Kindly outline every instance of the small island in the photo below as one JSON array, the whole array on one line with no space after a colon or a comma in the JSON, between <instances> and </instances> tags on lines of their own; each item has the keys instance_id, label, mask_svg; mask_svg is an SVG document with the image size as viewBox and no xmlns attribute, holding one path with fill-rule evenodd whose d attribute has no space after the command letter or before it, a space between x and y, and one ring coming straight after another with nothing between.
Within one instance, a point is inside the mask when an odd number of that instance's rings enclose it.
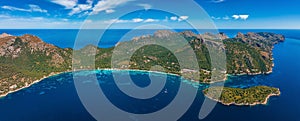
<instances>
[{"instance_id":1,"label":"small island","mask_svg":"<svg viewBox=\"0 0 300 121\"><path fill-rule=\"evenodd\" d=\"M268 99L272 96L278 96L280 95L280 91L278 88L263 86L255 86L257 87L253 87L244 89L237 88L221 87L213 87L203 90L204 95L210 99L221 103L225 105L236 105L243 106L247 105L251 106L261 104L265 105L268 103ZM219 95L220 93L221 90L221 95Z\"/></svg>"}]
</instances>

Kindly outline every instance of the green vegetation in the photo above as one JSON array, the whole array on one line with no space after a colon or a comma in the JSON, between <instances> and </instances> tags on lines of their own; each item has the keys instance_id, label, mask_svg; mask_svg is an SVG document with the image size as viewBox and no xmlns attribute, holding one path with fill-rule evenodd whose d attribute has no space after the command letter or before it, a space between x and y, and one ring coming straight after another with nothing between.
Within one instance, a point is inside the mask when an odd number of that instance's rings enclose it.
<instances>
[{"instance_id":1,"label":"green vegetation","mask_svg":"<svg viewBox=\"0 0 300 121\"><path fill-rule=\"evenodd\" d=\"M166 72L178 74L180 73L180 67L178 62L174 54L173 55L170 51L163 47L156 45L148 45L150 46L145 46L139 49L133 55L130 62L130 68L133 69L150 70L152 66L154 66L158 65L164 68Z\"/></svg>"},{"instance_id":2,"label":"green vegetation","mask_svg":"<svg viewBox=\"0 0 300 121\"><path fill-rule=\"evenodd\" d=\"M263 57L258 49L252 46L245 43L239 42L235 39L227 39L229 40L225 40L226 51L227 61L227 72L231 74L244 74L242 73L248 74L261 73L265 73L269 72L272 68L272 63L271 59L267 58L263 58Z\"/></svg>"},{"instance_id":3,"label":"green vegetation","mask_svg":"<svg viewBox=\"0 0 300 121\"><path fill-rule=\"evenodd\" d=\"M205 95L207 97L213 100L220 102L225 105L229 105L233 104L238 105L251 105L262 104L266 104L269 97L277 95L276 96L280 95L280 92L278 88L269 87L265 86L255 86L257 87L253 87L245 89L236 88L220 87L213 87L205 89L203 92Z\"/></svg>"},{"instance_id":4,"label":"green vegetation","mask_svg":"<svg viewBox=\"0 0 300 121\"><path fill-rule=\"evenodd\" d=\"M48 44L44 43L40 43L39 48L33 45L31 41L28 42L24 40L26 36L27 37L31 37L32 40L37 39L36 37L27 35L22 36L24 37L18 37L12 42L7 42L12 44L4 45L11 50L4 52L7 54L0 57L0 63L1 67L0 72L0 95L13 90L24 87L32 83L36 80L38 80L53 73L62 72L71 69L71 60L69 59L72 51L64 50Z\"/></svg>"},{"instance_id":5,"label":"green vegetation","mask_svg":"<svg viewBox=\"0 0 300 121\"><path fill-rule=\"evenodd\" d=\"M107 68L130 69L149 70L154 66L158 65L164 68L164 72L178 74L190 79L197 80L204 83L208 83L212 82L211 78L212 72L210 53L218 57L220 53L214 52L214 50L209 50L210 46L226 51L227 57L227 74L257 74L271 72L273 63L272 52L273 45L284 40L284 36L270 33L249 33L246 35L240 34L235 38L224 40L225 48L220 48L213 35L209 34L197 35L191 32L174 33L165 31L158 31L152 36L145 36L136 38L131 41L119 43L117 47L124 47L121 51L116 50L116 47L108 48L101 48L91 45L85 47L79 50L73 50L68 48L64 49L55 46L44 42L37 37L32 35L24 35L19 37L11 36L0 38L0 95L32 84L34 80L38 80L54 73L67 71L73 68L77 70L80 69L100 69ZM188 56L191 53L195 53L197 61L198 67L191 63L192 57ZM216 72L220 77L216 81L223 81L226 75L225 72ZM180 66L178 58L174 55L179 55L186 65ZM117 65L111 66L113 54L117 54L118 58L113 62ZM129 52L134 53L129 60L123 61ZM184 38L189 44L185 45L177 44ZM150 43L155 42L163 44L167 44L168 48ZM138 45L142 47L136 50L132 49ZM78 55L73 57L73 51ZM221 62L216 63L226 65ZM172 52L168 49L173 48ZM200 70L193 70L198 68Z\"/></svg>"}]
</instances>

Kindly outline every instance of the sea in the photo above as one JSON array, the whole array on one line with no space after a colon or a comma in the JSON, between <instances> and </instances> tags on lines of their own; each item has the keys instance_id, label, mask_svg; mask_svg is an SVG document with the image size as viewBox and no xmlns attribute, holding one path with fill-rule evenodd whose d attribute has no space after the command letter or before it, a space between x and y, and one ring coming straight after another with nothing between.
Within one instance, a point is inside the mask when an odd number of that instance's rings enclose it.
<instances>
[{"instance_id":1,"label":"sea","mask_svg":"<svg viewBox=\"0 0 300 121\"><path fill-rule=\"evenodd\" d=\"M246 88L261 85L276 87L281 90L281 96L270 98L267 105L245 106L227 106L217 103L211 113L205 118L201 120L198 117L202 104L205 98L201 91L209 85L193 83L175 75L168 75L160 73L137 71L97 70L78 72L79 74L68 72L46 78L39 82L29 87L0 98L0 121L32 121L36 120L41 121L93 121L97 119L86 109L79 96L76 87L76 83L92 85L99 85L107 98L120 110L138 115L149 114L161 110L170 104L180 91L178 86L185 86L191 88L198 88L195 98L186 112L180 116L179 121L270 121L300 121L300 95L300 30L265 30L261 29L257 30L250 30L244 29L242 30L230 29L228 30L218 30L221 32L225 32L228 36L233 37L239 32L245 33L250 32L272 32L282 34L286 37L286 41L282 43L277 44L273 50L274 61L275 65L272 73L268 75L260 75L250 76L246 75L238 76L229 76L225 83L225 87ZM0 33L6 33L18 36L25 34L32 34L38 36L44 41L62 48L73 48L79 30L29 29L30 30L22 29L18 30L12 29L1 29ZM135 84L139 87L143 88L148 86L152 83L149 75L159 78L166 76L166 82L164 87L152 98L138 100L127 95L118 88L113 76L121 76L129 73L134 83L125 83L120 86L126 86ZM131 40L134 36L128 36L124 38L122 36L131 30L107 30L97 45L103 48L114 47L122 37L122 41ZM75 76L89 77L89 76L96 75L98 81L96 83L87 79L75 83ZM83 47L90 44L94 44L96 40L92 41L87 34L85 43L79 44ZM135 36L139 36L145 34L152 34L157 30L144 30ZM104 30L85 30L90 32L90 34L97 33ZM173 110L167 116L172 117ZM114 114L107 114L111 116L119 116ZM185 30L175 30L179 32ZM133 117L132 120L138 120Z\"/></svg>"}]
</instances>

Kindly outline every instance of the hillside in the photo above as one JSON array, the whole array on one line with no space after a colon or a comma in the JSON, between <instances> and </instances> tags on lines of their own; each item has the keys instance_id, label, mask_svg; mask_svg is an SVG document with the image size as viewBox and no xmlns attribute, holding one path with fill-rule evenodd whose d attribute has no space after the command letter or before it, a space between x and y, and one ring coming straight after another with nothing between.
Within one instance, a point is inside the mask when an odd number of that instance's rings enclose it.
<instances>
[{"instance_id":1,"label":"hillside","mask_svg":"<svg viewBox=\"0 0 300 121\"><path fill-rule=\"evenodd\" d=\"M14 36L7 34L1 34L0 39L0 95L24 87L28 86L35 81L52 74L71 70L73 61L73 69L91 69L112 68L111 64L111 60L114 48L101 48L91 45L85 47L79 50L74 51L68 47L64 49L44 42L39 38L33 35ZM192 48L196 55L197 60L199 64L199 70L189 70L192 65L186 65L186 67L180 67L177 59L174 54L183 55L191 52L186 49L178 49L173 53L161 46L155 45L144 46L135 51L129 62L124 62L120 57L115 63L114 68L123 69L133 69L150 70L152 66L159 65L165 68L165 72L179 74L179 76L183 72L199 72L200 74L200 82L211 82L210 77L212 69L211 68L211 62L208 49L206 45L211 46L220 46L212 39L216 36L208 33L198 35L188 31L177 33L164 30L165 31L158 31L153 35L138 37L135 38L131 41L119 43L118 46L122 45L128 48L124 48L130 50L131 43L140 44L147 42L146 40L165 41L173 46L178 46L175 41L178 36L183 37L187 40L189 44ZM220 33L222 39L224 39L225 48L220 48L226 50L227 58L227 74L255 74L268 73L272 71L273 64L272 51L274 44L284 41L284 36L282 35L270 33L253 33L243 34L239 33L236 38L228 38L224 33ZM184 75L192 79L199 75L189 74L191 75ZM73 52L79 55L72 60ZM89 57L94 57L95 61ZM94 61L96 65L92 65Z\"/></svg>"},{"instance_id":2,"label":"hillside","mask_svg":"<svg viewBox=\"0 0 300 121\"><path fill-rule=\"evenodd\" d=\"M0 66L1 64L0 73L0 94L2 94L22 87L27 86L34 82L35 80L39 80L44 77L54 73L65 71L71 69L71 62L70 58L72 53L71 49L62 49L50 44L48 44L42 41L38 37L31 35L27 35L27 34L19 37L13 36L2 36L0 39Z\"/></svg>"},{"instance_id":3,"label":"hillside","mask_svg":"<svg viewBox=\"0 0 300 121\"><path fill-rule=\"evenodd\" d=\"M262 104L266 105L268 101L271 96L279 96L281 92L280 91L278 88L269 87L265 86L255 86L257 87L253 87L245 89L236 88L220 87L213 87L203 90L204 95L209 98L216 101L221 103L225 105L253 105Z\"/></svg>"}]
</instances>

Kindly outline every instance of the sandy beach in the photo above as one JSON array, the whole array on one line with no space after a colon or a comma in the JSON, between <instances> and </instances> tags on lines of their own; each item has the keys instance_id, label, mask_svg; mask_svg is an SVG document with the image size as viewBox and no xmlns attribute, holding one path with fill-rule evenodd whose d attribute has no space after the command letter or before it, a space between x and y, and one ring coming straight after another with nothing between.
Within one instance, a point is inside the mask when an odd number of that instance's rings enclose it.
<instances>
[{"instance_id":1,"label":"sandy beach","mask_svg":"<svg viewBox=\"0 0 300 121\"><path fill-rule=\"evenodd\" d=\"M72 72L70 71L67 71L63 72L53 72L47 76L45 76L42 78L38 80L36 80L29 84L23 87L19 88L16 89L8 92L4 94L0 95L0 98L7 96L8 94L16 92L29 87L32 86L32 85L37 83L43 80L52 76L58 75L63 73Z\"/></svg>"}]
</instances>

